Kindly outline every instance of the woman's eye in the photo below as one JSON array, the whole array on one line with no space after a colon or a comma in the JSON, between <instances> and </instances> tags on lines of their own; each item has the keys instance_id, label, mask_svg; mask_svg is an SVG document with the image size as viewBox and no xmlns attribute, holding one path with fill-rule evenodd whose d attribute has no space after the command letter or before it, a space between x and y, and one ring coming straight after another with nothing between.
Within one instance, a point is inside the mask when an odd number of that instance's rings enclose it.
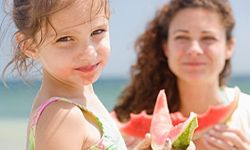
<instances>
[{"instance_id":1,"label":"woman's eye","mask_svg":"<svg viewBox=\"0 0 250 150\"><path fill-rule=\"evenodd\" d=\"M188 40L190 38L186 36L176 36L175 39L178 40Z\"/></svg>"},{"instance_id":2,"label":"woman's eye","mask_svg":"<svg viewBox=\"0 0 250 150\"><path fill-rule=\"evenodd\" d=\"M216 41L216 38L214 37L203 37L202 40L206 42L211 42Z\"/></svg>"},{"instance_id":3,"label":"woman's eye","mask_svg":"<svg viewBox=\"0 0 250 150\"><path fill-rule=\"evenodd\" d=\"M91 33L91 36L97 35L101 34L107 30L101 29L99 29L94 31Z\"/></svg>"},{"instance_id":4,"label":"woman's eye","mask_svg":"<svg viewBox=\"0 0 250 150\"><path fill-rule=\"evenodd\" d=\"M72 40L73 39L69 36L67 36L59 38L56 42L67 42Z\"/></svg>"}]
</instances>

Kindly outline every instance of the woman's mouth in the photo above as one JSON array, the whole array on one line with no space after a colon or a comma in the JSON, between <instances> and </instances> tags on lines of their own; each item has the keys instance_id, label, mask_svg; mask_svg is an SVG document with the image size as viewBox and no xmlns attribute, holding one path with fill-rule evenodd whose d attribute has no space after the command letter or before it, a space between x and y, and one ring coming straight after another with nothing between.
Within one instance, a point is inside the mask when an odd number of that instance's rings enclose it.
<instances>
[{"instance_id":1,"label":"woman's mouth","mask_svg":"<svg viewBox=\"0 0 250 150\"><path fill-rule=\"evenodd\" d=\"M184 65L189 66L197 67L206 65L206 63L202 62L185 62Z\"/></svg>"}]
</instances>

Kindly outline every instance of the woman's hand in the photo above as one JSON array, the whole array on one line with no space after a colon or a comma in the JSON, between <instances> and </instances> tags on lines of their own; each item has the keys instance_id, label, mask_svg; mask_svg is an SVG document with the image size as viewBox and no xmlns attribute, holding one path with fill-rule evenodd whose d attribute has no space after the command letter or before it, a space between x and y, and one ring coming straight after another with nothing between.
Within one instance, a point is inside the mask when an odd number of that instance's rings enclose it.
<instances>
[{"instance_id":1,"label":"woman's hand","mask_svg":"<svg viewBox=\"0 0 250 150\"><path fill-rule=\"evenodd\" d=\"M234 129L231 128L225 125L216 125L216 126L212 128L204 135L203 139L203 143L206 148L206 149L213 150L250 150L250 142L244 134L238 130Z\"/></svg>"},{"instance_id":2,"label":"woman's hand","mask_svg":"<svg viewBox=\"0 0 250 150\"><path fill-rule=\"evenodd\" d=\"M196 148L195 144L191 141L188 148L185 150L196 150Z\"/></svg>"},{"instance_id":3,"label":"woman's hand","mask_svg":"<svg viewBox=\"0 0 250 150\"><path fill-rule=\"evenodd\" d=\"M149 133L148 132L145 136L145 138L137 144L134 148L134 150L151 150L151 137Z\"/></svg>"},{"instance_id":4,"label":"woman's hand","mask_svg":"<svg viewBox=\"0 0 250 150\"><path fill-rule=\"evenodd\" d=\"M152 150L151 145L151 137L149 133L145 135L145 139L140 142L134 149L135 150ZM171 147L172 144L171 141L167 141L165 144L163 149L161 150L172 150ZM193 142L191 141L190 145L189 146L186 150L195 150L196 148Z\"/></svg>"}]
</instances>

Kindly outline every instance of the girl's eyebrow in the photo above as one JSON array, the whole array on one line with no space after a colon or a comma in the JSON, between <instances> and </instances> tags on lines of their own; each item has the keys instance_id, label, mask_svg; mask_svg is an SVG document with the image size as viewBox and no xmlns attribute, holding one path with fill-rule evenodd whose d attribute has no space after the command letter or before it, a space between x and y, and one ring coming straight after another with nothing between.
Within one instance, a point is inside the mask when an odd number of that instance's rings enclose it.
<instances>
[{"instance_id":1,"label":"girl's eyebrow","mask_svg":"<svg viewBox=\"0 0 250 150\"><path fill-rule=\"evenodd\" d=\"M98 18L103 18L105 21L106 24L108 22L106 18L104 17L106 16L99 16L93 19L90 19L86 21L84 21L74 25L65 27L57 31L57 33L65 32L66 31L70 29L78 26L88 24L86 23L96 22L96 20L100 19Z\"/></svg>"},{"instance_id":2,"label":"girl's eyebrow","mask_svg":"<svg viewBox=\"0 0 250 150\"><path fill-rule=\"evenodd\" d=\"M96 25L91 26L94 28L98 28L103 27L107 25L108 25L108 20L106 18L102 17L104 20L104 22L100 23L99 24L99 19L97 19L101 17L98 17L98 18L91 20L87 20L89 21L82 22L78 24L66 27L59 30L53 30L53 33L48 33L47 37L49 38L53 38L51 37L55 38L61 35L65 35L71 33L79 34L77 33L80 33L76 30L72 29L73 28L81 25L85 25L85 24L93 22L96 22L100 25L94 26Z\"/></svg>"},{"instance_id":3,"label":"girl's eyebrow","mask_svg":"<svg viewBox=\"0 0 250 150\"><path fill-rule=\"evenodd\" d=\"M81 23L70 26L68 26L57 31L57 33L65 32L66 31L70 29L78 26L87 24L88 23L92 21L90 20L82 22Z\"/></svg>"},{"instance_id":4,"label":"girl's eyebrow","mask_svg":"<svg viewBox=\"0 0 250 150\"><path fill-rule=\"evenodd\" d=\"M87 21L85 22L84 22L74 25L63 28L59 30L55 29L57 28L53 26L51 26L51 30L53 31L49 31L49 32L46 37L48 38L57 37L59 35L67 34L68 33L73 32L75 31L70 29L73 28L77 26L86 24L87 23L91 21Z\"/></svg>"}]
</instances>

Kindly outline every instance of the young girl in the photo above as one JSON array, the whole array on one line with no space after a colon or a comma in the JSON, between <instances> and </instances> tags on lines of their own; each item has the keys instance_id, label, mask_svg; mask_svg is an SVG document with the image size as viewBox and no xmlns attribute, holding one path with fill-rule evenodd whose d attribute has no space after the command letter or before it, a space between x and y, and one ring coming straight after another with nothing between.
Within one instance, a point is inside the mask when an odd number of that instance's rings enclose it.
<instances>
[{"instance_id":1,"label":"young girl","mask_svg":"<svg viewBox=\"0 0 250 150\"><path fill-rule=\"evenodd\" d=\"M109 9L107 0L14 0L13 5L13 19L17 29L15 36L17 44L15 55L10 64L14 63L16 68L21 74L29 69L34 60L41 64L42 72L42 81L40 89L35 97L28 125L27 142L27 149L32 150L63 150L98 149L117 149L122 150L126 149L124 142L120 134L105 108L94 93L92 85L98 78L107 62L110 53L109 32ZM137 149L144 148L150 144L147 139L144 144L138 145Z\"/></svg>"},{"instance_id":2,"label":"young girl","mask_svg":"<svg viewBox=\"0 0 250 150\"><path fill-rule=\"evenodd\" d=\"M233 113L228 125L217 125L212 128L198 140L194 141L198 150L226 150L233 149L246 150L250 148L250 96L246 94L238 92L237 88L230 88L226 87L226 80L232 70L230 64L234 46L234 38L232 34L235 22L229 1L225 0L171 0L163 6L149 23L145 31L138 39L135 45L137 56L137 62L131 67L132 77L131 82L122 93L118 103L114 109L117 118L119 122L127 122L130 118L130 113L139 113L143 110L146 110L148 114L152 114L157 95L161 89L165 89L168 99L169 108L171 112L180 112L187 117L191 111L201 115L206 112L210 106L218 106L227 104L239 95L238 106ZM126 143L133 145L137 141L132 137L127 137Z\"/></svg>"}]
</instances>

